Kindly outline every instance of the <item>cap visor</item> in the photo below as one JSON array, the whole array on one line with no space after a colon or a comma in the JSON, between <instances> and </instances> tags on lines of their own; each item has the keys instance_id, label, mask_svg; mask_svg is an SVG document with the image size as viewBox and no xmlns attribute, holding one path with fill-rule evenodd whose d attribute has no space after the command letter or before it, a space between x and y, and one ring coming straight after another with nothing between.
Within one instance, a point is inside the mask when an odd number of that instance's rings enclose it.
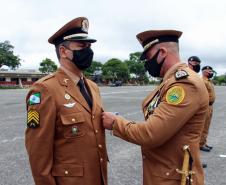
<instances>
[{"instance_id":1,"label":"cap visor","mask_svg":"<svg viewBox=\"0 0 226 185\"><path fill-rule=\"evenodd\" d=\"M97 41L96 39L92 39L92 38L87 37L85 38L71 38L66 40L73 41L86 42L93 43Z\"/></svg>"}]
</instances>

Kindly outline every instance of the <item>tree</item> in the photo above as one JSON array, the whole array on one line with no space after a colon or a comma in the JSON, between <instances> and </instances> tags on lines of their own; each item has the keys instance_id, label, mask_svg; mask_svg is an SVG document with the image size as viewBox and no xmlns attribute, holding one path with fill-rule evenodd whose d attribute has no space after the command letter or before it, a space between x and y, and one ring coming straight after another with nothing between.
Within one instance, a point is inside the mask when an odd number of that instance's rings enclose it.
<instances>
[{"instance_id":1,"label":"tree","mask_svg":"<svg viewBox=\"0 0 226 185\"><path fill-rule=\"evenodd\" d=\"M127 64L118 59L114 58L112 58L105 63L102 68L103 73L103 77L105 80L114 82L118 80L125 82L129 79L129 72Z\"/></svg>"},{"instance_id":2,"label":"tree","mask_svg":"<svg viewBox=\"0 0 226 185\"><path fill-rule=\"evenodd\" d=\"M40 72L48 74L57 70L57 64L56 66L55 62L48 58L47 58L43 60L42 61L40 64L39 72L40 70Z\"/></svg>"},{"instance_id":3,"label":"tree","mask_svg":"<svg viewBox=\"0 0 226 185\"><path fill-rule=\"evenodd\" d=\"M222 85L222 84L225 85L226 83L226 75L221 75L219 76L214 76L213 80L215 84Z\"/></svg>"},{"instance_id":4,"label":"tree","mask_svg":"<svg viewBox=\"0 0 226 185\"><path fill-rule=\"evenodd\" d=\"M125 61L129 69L130 74L134 74L135 76L135 80L137 80L141 83L142 82L146 83L148 82L147 78L148 79L146 74L146 70L145 70L143 62L140 60L141 52L134 52L136 53L131 53L129 56L129 60L127 60Z\"/></svg>"},{"instance_id":5,"label":"tree","mask_svg":"<svg viewBox=\"0 0 226 185\"><path fill-rule=\"evenodd\" d=\"M14 55L13 51L14 47L14 46L11 45L9 41L5 41L0 43L0 68L4 65L8 66L10 69L14 69L18 68L21 64L20 65L20 60L19 56Z\"/></svg>"},{"instance_id":6,"label":"tree","mask_svg":"<svg viewBox=\"0 0 226 185\"><path fill-rule=\"evenodd\" d=\"M90 77L92 74L93 76L96 71L100 71L102 68L103 64L101 62L93 61L90 67L84 71L84 73L85 75Z\"/></svg>"}]
</instances>

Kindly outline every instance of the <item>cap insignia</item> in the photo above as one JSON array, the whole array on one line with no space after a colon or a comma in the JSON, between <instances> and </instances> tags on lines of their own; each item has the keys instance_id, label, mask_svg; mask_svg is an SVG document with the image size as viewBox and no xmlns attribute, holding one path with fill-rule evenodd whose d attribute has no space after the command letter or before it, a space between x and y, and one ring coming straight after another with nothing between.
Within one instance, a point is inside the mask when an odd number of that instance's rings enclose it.
<instances>
[{"instance_id":1,"label":"cap insignia","mask_svg":"<svg viewBox=\"0 0 226 185\"><path fill-rule=\"evenodd\" d=\"M86 32L88 32L89 27L89 23L87 19L84 19L82 22L81 29Z\"/></svg>"}]
</instances>

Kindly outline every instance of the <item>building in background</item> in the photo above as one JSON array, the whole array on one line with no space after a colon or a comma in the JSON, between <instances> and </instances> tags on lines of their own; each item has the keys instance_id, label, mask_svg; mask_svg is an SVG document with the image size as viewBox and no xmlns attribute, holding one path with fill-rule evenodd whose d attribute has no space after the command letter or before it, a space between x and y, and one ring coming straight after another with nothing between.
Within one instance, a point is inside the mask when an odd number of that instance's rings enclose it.
<instances>
[{"instance_id":1,"label":"building in background","mask_svg":"<svg viewBox=\"0 0 226 185\"><path fill-rule=\"evenodd\" d=\"M9 70L7 70L9 69L0 69L0 86L8 87L17 86L23 88L31 86L34 82L41 78L45 76L47 74L44 74L36 70L28 69Z\"/></svg>"}]
</instances>

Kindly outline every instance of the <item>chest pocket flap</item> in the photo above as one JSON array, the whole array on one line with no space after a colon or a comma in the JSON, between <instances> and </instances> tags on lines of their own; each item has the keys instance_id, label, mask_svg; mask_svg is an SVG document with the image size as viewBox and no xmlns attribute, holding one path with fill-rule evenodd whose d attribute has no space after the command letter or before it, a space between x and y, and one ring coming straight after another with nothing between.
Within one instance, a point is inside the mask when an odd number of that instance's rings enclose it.
<instances>
[{"instance_id":1,"label":"chest pocket flap","mask_svg":"<svg viewBox=\"0 0 226 185\"><path fill-rule=\"evenodd\" d=\"M72 113L64 115L59 116L61 117L62 124L65 125L69 125L79 123L83 123L85 122L85 118L82 112L75 112L77 113Z\"/></svg>"}]
</instances>

